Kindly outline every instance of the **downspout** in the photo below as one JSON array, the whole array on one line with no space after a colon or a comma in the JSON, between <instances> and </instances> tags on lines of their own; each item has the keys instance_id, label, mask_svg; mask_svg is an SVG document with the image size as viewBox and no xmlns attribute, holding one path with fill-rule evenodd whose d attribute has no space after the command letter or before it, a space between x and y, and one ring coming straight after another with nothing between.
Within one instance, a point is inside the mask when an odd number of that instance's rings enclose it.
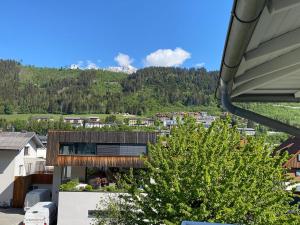
<instances>
[{"instance_id":1,"label":"downspout","mask_svg":"<svg viewBox=\"0 0 300 225\"><path fill-rule=\"evenodd\" d=\"M300 129L281 122L264 116L245 109L236 106L231 103L230 97L228 93L228 87L226 83L221 79L221 101L224 108L231 113L238 116L251 120L255 122L269 127L273 129L287 133L297 137L300 137Z\"/></svg>"},{"instance_id":2,"label":"downspout","mask_svg":"<svg viewBox=\"0 0 300 225\"><path fill-rule=\"evenodd\" d=\"M279 121L272 119L236 106L232 104L229 91L231 88L233 82L233 78L237 71L244 54L247 48L260 16L266 5L267 0L235 0L233 5L232 14L227 35L225 46L223 53L220 77L219 78L219 93L221 97L221 102L224 109L236 115L253 121L280 131L288 133L294 136L300 136L300 129L283 123Z\"/></svg>"}]
</instances>

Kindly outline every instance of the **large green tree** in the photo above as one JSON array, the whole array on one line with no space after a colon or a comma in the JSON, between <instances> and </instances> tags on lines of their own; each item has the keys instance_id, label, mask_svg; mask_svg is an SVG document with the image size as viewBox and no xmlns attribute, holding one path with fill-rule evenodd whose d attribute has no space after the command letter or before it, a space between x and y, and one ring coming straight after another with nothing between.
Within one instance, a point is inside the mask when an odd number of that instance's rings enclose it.
<instances>
[{"instance_id":1,"label":"large green tree","mask_svg":"<svg viewBox=\"0 0 300 225\"><path fill-rule=\"evenodd\" d=\"M188 119L188 121L174 129L169 137L160 140L157 144L149 146L149 158L145 160L145 169L137 173L133 171L126 176L123 181L128 193L124 194L120 202L113 202L109 209L112 218L108 224L165 224L169 225L180 224L182 220L204 221L224 223L265 225L300 224L299 211L296 206L290 206L292 193L285 191L284 183L288 180L282 165L287 156L272 156L270 148L266 145L262 139L252 138L245 144L241 144L239 131L230 127L228 122L220 120L215 122L207 131L202 125L198 125ZM96 222L100 225L103 221L99 216Z\"/></svg>"}]
</instances>

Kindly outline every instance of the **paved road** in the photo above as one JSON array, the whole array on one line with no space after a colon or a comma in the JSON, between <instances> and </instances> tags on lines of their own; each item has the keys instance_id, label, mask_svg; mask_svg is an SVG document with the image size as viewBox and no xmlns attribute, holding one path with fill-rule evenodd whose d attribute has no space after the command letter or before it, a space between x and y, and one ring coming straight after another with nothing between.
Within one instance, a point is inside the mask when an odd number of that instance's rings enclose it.
<instances>
[{"instance_id":1,"label":"paved road","mask_svg":"<svg viewBox=\"0 0 300 225\"><path fill-rule=\"evenodd\" d=\"M24 217L23 209L17 209L13 208L5 209L0 208L0 225L21 225Z\"/></svg>"}]
</instances>

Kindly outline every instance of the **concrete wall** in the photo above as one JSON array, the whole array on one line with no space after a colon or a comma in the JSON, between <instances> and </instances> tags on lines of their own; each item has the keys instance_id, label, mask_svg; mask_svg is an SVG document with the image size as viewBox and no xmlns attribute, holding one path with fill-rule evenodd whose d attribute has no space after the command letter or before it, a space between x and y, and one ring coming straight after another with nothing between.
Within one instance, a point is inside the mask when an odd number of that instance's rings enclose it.
<instances>
[{"instance_id":1,"label":"concrete wall","mask_svg":"<svg viewBox=\"0 0 300 225\"><path fill-rule=\"evenodd\" d=\"M15 168L15 158L19 152L20 151L12 151L0 150L0 206L6 205L10 205L11 202L13 197L14 178Z\"/></svg>"},{"instance_id":2,"label":"concrete wall","mask_svg":"<svg viewBox=\"0 0 300 225\"><path fill-rule=\"evenodd\" d=\"M61 179L62 167L56 166L54 168L53 176L52 193L52 201L56 203L56 204L58 203L58 199L59 187L61 184Z\"/></svg>"},{"instance_id":3,"label":"concrete wall","mask_svg":"<svg viewBox=\"0 0 300 225\"><path fill-rule=\"evenodd\" d=\"M93 220L94 219L88 216L88 210L96 210L98 203L101 210L106 209L111 199L118 199L118 193L91 192L59 192L58 215L58 221L57 225L90 225Z\"/></svg>"}]
</instances>

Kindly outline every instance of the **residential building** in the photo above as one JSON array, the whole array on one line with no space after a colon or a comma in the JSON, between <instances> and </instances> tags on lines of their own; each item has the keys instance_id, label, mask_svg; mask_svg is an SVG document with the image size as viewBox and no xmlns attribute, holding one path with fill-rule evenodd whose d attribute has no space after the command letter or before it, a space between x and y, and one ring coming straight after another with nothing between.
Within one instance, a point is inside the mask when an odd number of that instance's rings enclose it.
<instances>
[{"instance_id":1,"label":"residential building","mask_svg":"<svg viewBox=\"0 0 300 225\"><path fill-rule=\"evenodd\" d=\"M172 128L172 127L177 125L177 121L175 120L167 119L169 120L164 120L163 122L163 126L169 128L169 129Z\"/></svg>"},{"instance_id":2,"label":"residential building","mask_svg":"<svg viewBox=\"0 0 300 225\"><path fill-rule=\"evenodd\" d=\"M147 143L152 143L156 142L156 137L157 133L153 132L110 132L88 131L49 131L48 136L47 165L51 165L54 166L54 172L53 197L57 196L59 186L62 181L74 178L78 178L82 181L86 181L86 167L97 167L106 169L111 168L127 168L131 167L135 168L139 168L143 167L143 162L140 158L140 155L147 155Z\"/></svg>"},{"instance_id":3,"label":"residential building","mask_svg":"<svg viewBox=\"0 0 300 225\"><path fill-rule=\"evenodd\" d=\"M22 190L16 190L15 183L18 177L24 177L28 176L32 174L43 172L45 169L45 159L39 158L37 155L37 149L43 147L43 145L35 133L31 132L0 132L0 206L10 206L14 204L14 192L22 192Z\"/></svg>"},{"instance_id":4,"label":"residential building","mask_svg":"<svg viewBox=\"0 0 300 225\"><path fill-rule=\"evenodd\" d=\"M154 126L154 119L146 118L129 118L128 121L128 125L131 126Z\"/></svg>"},{"instance_id":5,"label":"residential building","mask_svg":"<svg viewBox=\"0 0 300 225\"><path fill-rule=\"evenodd\" d=\"M84 124L85 128L101 128L105 126L105 124L101 123L100 118L98 117L89 117L85 119Z\"/></svg>"},{"instance_id":6,"label":"residential building","mask_svg":"<svg viewBox=\"0 0 300 225\"><path fill-rule=\"evenodd\" d=\"M241 134L245 134L247 136L253 136L257 133L256 132L254 128L238 128L238 129Z\"/></svg>"},{"instance_id":7,"label":"residential building","mask_svg":"<svg viewBox=\"0 0 300 225\"><path fill-rule=\"evenodd\" d=\"M195 118L196 119L196 123L200 123L204 125L207 128L209 128L213 122L218 118L214 116L210 116L206 114L202 115L203 114L199 114L199 117Z\"/></svg>"},{"instance_id":8,"label":"residential building","mask_svg":"<svg viewBox=\"0 0 300 225\"><path fill-rule=\"evenodd\" d=\"M295 138L290 138L285 141L279 146L277 147L276 152L282 153L285 152L292 156L283 166L288 169L288 173L294 180L299 182L300 180L300 138L293 137Z\"/></svg>"},{"instance_id":9,"label":"residential building","mask_svg":"<svg viewBox=\"0 0 300 225\"><path fill-rule=\"evenodd\" d=\"M69 123L73 126L76 127L83 127L84 125L84 119L79 117L65 117L64 120L64 122Z\"/></svg>"},{"instance_id":10,"label":"residential building","mask_svg":"<svg viewBox=\"0 0 300 225\"><path fill-rule=\"evenodd\" d=\"M99 179L105 185L111 185L115 182L113 173L127 168L144 168L143 160L140 158L142 155L147 156L148 152L147 147L147 143L156 143L157 133L153 132L116 132L82 131L49 131L48 136L47 165L54 165L54 170L52 192L52 200L57 203L59 208L58 215L58 225L63 224L72 224L73 217L62 218L61 212L68 214L76 214L79 220L82 221L87 217L89 210L95 210L95 206L103 196L103 193L73 192L71 193L59 192L59 186L63 183L76 178L82 183L94 185L95 179ZM73 208L65 203L61 204L63 199L84 199L79 208ZM75 224L89 224L89 220L86 219L85 222ZM91 176L91 170L95 173Z\"/></svg>"},{"instance_id":11,"label":"residential building","mask_svg":"<svg viewBox=\"0 0 300 225\"><path fill-rule=\"evenodd\" d=\"M169 120L170 120L170 116L168 114L164 113L157 113L156 116L156 118L159 118L157 119L164 123L164 121Z\"/></svg>"}]
</instances>

